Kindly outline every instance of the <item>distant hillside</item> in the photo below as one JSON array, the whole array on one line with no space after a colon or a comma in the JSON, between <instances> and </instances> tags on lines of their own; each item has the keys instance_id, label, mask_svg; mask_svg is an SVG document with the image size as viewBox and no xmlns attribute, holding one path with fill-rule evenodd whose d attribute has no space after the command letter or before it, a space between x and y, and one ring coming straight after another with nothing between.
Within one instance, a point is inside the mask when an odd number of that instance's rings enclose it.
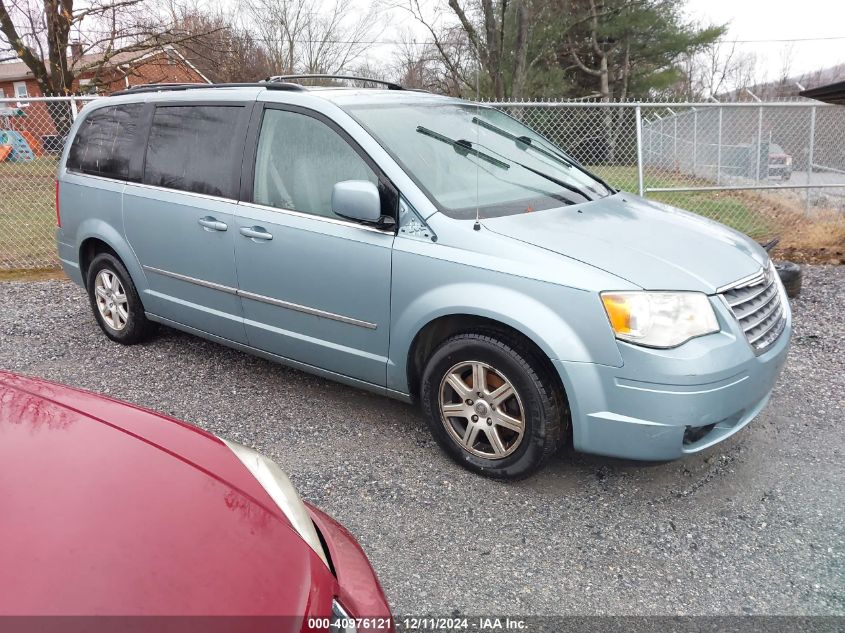
<instances>
[{"instance_id":1,"label":"distant hillside","mask_svg":"<svg viewBox=\"0 0 845 633\"><path fill-rule=\"evenodd\" d=\"M795 98L799 98L799 92L803 89L808 89L841 81L845 81L845 63L811 72L761 84L748 86L748 90L762 100L773 100ZM745 88L735 90L717 95L717 100L726 102L737 101L749 101L753 100Z\"/></svg>"}]
</instances>

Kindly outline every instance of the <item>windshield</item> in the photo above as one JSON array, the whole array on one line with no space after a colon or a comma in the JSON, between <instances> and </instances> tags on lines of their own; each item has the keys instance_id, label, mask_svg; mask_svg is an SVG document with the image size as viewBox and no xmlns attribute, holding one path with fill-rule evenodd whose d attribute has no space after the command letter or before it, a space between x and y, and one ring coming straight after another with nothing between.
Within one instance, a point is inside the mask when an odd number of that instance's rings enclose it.
<instances>
[{"instance_id":1,"label":"windshield","mask_svg":"<svg viewBox=\"0 0 845 633\"><path fill-rule=\"evenodd\" d=\"M475 219L477 210L480 217L485 218L526 213L591 201L614 193L601 180L587 172L561 150L528 127L496 109L467 103L440 102L430 104L420 103L352 105L346 108L413 177L443 213L458 219Z\"/></svg>"}]
</instances>

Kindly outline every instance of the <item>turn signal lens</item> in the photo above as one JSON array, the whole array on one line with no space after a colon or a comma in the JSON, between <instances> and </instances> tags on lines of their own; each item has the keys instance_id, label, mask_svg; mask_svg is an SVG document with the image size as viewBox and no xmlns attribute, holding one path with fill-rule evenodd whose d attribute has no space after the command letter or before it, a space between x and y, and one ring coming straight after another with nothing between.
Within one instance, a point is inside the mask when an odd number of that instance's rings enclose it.
<instances>
[{"instance_id":1,"label":"turn signal lens","mask_svg":"<svg viewBox=\"0 0 845 633\"><path fill-rule=\"evenodd\" d=\"M626 334L631 332L631 313L629 303L622 297L615 295L604 295L602 299L612 327L615 332Z\"/></svg>"}]
</instances>

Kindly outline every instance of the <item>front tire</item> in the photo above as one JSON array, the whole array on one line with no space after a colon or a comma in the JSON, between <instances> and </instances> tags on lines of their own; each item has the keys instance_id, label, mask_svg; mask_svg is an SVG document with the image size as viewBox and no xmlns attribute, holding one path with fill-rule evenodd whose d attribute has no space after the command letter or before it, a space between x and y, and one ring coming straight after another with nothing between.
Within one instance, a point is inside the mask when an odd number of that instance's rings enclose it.
<instances>
[{"instance_id":1,"label":"front tire","mask_svg":"<svg viewBox=\"0 0 845 633\"><path fill-rule=\"evenodd\" d=\"M147 339L155 329L154 324L146 318L144 309L137 291L128 272L120 260L110 253L101 253L95 257L88 268L86 284L88 292L90 305L96 321L106 336L112 340L125 345L132 345Z\"/></svg>"},{"instance_id":2,"label":"front tire","mask_svg":"<svg viewBox=\"0 0 845 633\"><path fill-rule=\"evenodd\" d=\"M424 371L421 388L421 400L431 432L445 452L458 463L472 471L492 478L514 480L526 477L537 471L562 445L570 419L564 396L551 378L543 362L524 345L499 332L458 334L444 341L432 354Z\"/></svg>"}]
</instances>

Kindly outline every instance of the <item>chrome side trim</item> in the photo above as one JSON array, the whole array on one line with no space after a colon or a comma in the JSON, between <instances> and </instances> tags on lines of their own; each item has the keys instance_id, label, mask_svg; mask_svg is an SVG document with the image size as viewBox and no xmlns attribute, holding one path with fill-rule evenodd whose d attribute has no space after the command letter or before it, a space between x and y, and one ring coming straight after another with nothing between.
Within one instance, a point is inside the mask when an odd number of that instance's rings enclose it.
<instances>
[{"instance_id":1,"label":"chrome side trim","mask_svg":"<svg viewBox=\"0 0 845 633\"><path fill-rule=\"evenodd\" d=\"M238 290L236 294L241 297L300 312L341 322L373 330L377 329L377 324L372 323L357 319L285 301L246 291Z\"/></svg>"},{"instance_id":2,"label":"chrome side trim","mask_svg":"<svg viewBox=\"0 0 845 633\"><path fill-rule=\"evenodd\" d=\"M109 182L122 185L131 184L136 184L125 179L116 178L91 174L71 169L64 167L64 174L75 177L79 177L83 178Z\"/></svg>"},{"instance_id":3,"label":"chrome side trim","mask_svg":"<svg viewBox=\"0 0 845 633\"><path fill-rule=\"evenodd\" d=\"M150 312L145 312L148 319L165 325L241 351L309 373L317 376L398 400L411 405L414 401L409 394L386 388L385 386L368 382L299 361L275 354L206 332L160 316Z\"/></svg>"},{"instance_id":4,"label":"chrome side trim","mask_svg":"<svg viewBox=\"0 0 845 633\"><path fill-rule=\"evenodd\" d=\"M243 202L239 202L237 206L245 208L250 208L288 215L295 217L343 226L351 227L363 230L386 235L395 235L395 226L388 229L382 229L364 224L345 220L301 212L293 210L254 203Z\"/></svg>"},{"instance_id":5,"label":"chrome side trim","mask_svg":"<svg viewBox=\"0 0 845 633\"><path fill-rule=\"evenodd\" d=\"M149 266L143 265L144 270L222 292L284 308L364 328L374 330L378 328L377 324L293 303L219 284Z\"/></svg>"},{"instance_id":6,"label":"chrome side trim","mask_svg":"<svg viewBox=\"0 0 845 633\"><path fill-rule=\"evenodd\" d=\"M126 181L127 185L138 188L164 192L169 193L213 201L222 202L234 205L238 203L235 198L230 198L189 191L137 182Z\"/></svg>"},{"instance_id":7,"label":"chrome side trim","mask_svg":"<svg viewBox=\"0 0 845 633\"><path fill-rule=\"evenodd\" d=\"M239 291L235 288L203 280L185 275L180 274L149 266L143 265L144 270L190 283L220 291L228 294L237 295Z\"/></svg>"},{"instance_id":8,"label":"chrome side trim","mask_svg":"<svg viewBox=\"0 0 845 633\"><path fill-rule=\"evenodd\" d=\"M716 295L732 289L738 287L749 285L756 281L763 282L765 277L765 268L761 267L758 271L741 279L716 289Z\"/></svg>"}]
</instances>

